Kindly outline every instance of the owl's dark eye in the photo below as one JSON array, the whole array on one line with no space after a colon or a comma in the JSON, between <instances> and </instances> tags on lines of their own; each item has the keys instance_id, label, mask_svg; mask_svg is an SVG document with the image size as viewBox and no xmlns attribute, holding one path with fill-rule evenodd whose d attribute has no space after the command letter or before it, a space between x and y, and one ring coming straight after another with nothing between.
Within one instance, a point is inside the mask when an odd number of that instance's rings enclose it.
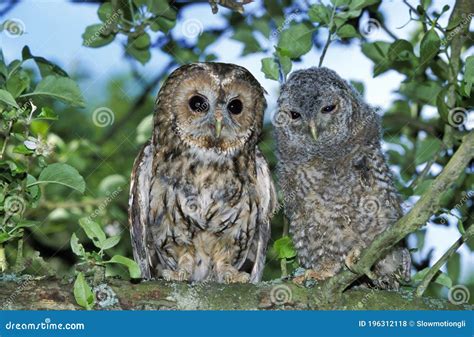
<instances>
[{"instance_id":1,"label":"owl's dark eye","mask_svg":"<svg viewBox=\"0 0 474 337\"><path fill-rule=\"evenodd\" d=\"M297 119L301 117L301 114L295 111L290 111L291 118L293 119Z\"/></svg>"},{"instance_id":2,"label":"owl's dark eye","mask_svg":"<svg viewBox=\"0 0 474 337\"><path fill-rule=\"evenodd\" d=\"M329 105L325 106L321 109L322 113L329 113L333 111L336 107L336 105Z\"/></svg>"},{"instance_id":3,"label":"owl's dark eye","mask_svg":"<svg viewBox=\"0 0 474 337\"><path fill-rule=\"evenodd\" d=\"M242 112L243 108L243 104L241 100L237 99L233 99L232 102L231 100L227 106L228 111L233 114L239 114Z\"/></svg>"},{"instance_id":4,"label":"owl's dark eye","mask_svg":"<svg viewBox=\"0 0 474 337\"><path fill-rule=\"evenodd\" d=\"M197 95L193 96L189 99L189 106L193 112L204 112L208 111L209 107L209 104L205 98L201 96Z\"/></svg>"}]
</instances>

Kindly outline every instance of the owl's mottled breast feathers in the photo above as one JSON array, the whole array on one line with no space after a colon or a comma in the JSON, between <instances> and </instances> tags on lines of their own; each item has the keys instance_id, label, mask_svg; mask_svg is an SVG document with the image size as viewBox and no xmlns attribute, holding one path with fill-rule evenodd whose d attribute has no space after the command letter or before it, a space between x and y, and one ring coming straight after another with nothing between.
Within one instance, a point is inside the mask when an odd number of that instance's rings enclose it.
<instances>
[{"instance_id":1,"label":"owl's mottled breast feathers","mask_svg":"<svg viewBox=\"0 0 474 337\"><path fill-rule=\"evenodd\" d=\"M333 71L325 68L311 68L295 72L282 89L279 99L279 112L288 116L286 124L276 127L275 132L277 143L279 181L284 197L286 213L290 221L290 229L300 262L306 268L312 269L317 278L323 279L334 275L343 268L347 260L354 252L368 245L376 236L394 223L402 214L400 206L401 201L380 146L380 118L375 112L349 84ZM410 255L405 248L397 247L375 265L374 272L379 278L371 282L383 288L397 288L400 281L408 279L410 271Z\"/></svg>"},{"instance_id":2,"label":"owl's mottled breast feathers","mask_svg":"<svg viewBox=\"0 0 474 337\"><path fill-rule=\"evenodd\" d=\"M235 65L215 63L201 63L183 66L171 74L161 89L156 102L153 134L151 142L144 147L135 164L131 194L130 215L132 239L135 257L140 263L145 277L161 276L172 279L197 281L211 279L221 282L256 282L261 278L270 229L269 218L274 211L275 193L268 166L256 146L263 122L263 113L266 105L262 87L248 71Z\"/></svg>"}]
</instances>

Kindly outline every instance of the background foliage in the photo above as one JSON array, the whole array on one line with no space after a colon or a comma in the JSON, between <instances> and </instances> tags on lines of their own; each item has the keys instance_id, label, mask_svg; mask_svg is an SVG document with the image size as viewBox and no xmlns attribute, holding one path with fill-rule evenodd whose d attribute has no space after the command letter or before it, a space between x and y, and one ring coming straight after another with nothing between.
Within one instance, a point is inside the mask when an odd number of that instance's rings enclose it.
<instances>
[{"instance_id":1,"label":"background foliage","mask_svg":"<svg viewBox=\"0 0 474 337\"><path fill-rule=\"evenodd\" d=\"M198 19L185 21L181 28L183 37L176 33L176 25L184 8L193 4L185 1L112 0L97 2L97 23L83 28L83 48L102 48L114 42L122 45L123 55L133 67L129 76L109 78L106 97L101 97L100 106L91 113L80 107L98 105L85 100L78 85L87 75L79 71L70 76L62 67L38 56L27 45L16 59L5 60L0 50L0 127L1 139L0 178L0 266L5 273L27 273L35 275L78 275L74 291L81 306L91 307L94 302L84 278L101 274L137 277L136 266L128 259L131 255L127 224L127 207L129 176L134 158L150 133L154 97L162 80L178 65L198 61L219 61L211 49L219 39L230 38L243 44L242 57L262 52L261 69L266 77L281 83L306 54L316 49L321 56L313 65L323 64L326 51L333 46L360 45L360 52L373 62L373 77L394 71L403 76L395 99L383 114L384 146L398 188L408 209L426 189L446 164L459 145L461 138L472 129L473 88L474 78L473 33L469 29L474 10L468 1L458 1L457 9L453 11L455 3L447 1L442 10L435 10L429 0L406 2L406 10L417 24L409 39L401 39L386 27L379 0L290 1L284 0L258 1L250 12L231 0L223 2L231 8L217 7L226 24L219 28L204 30ZM472 223L473 205L473 169L472 164L457 180L457 184L443 195L442 209L437 210L430 222L430 226L458 226L461 235ZM295 270L297 263L280 209L272 221L272 244L264 279L275 278ZM447 265L430 286L428 293L444 297L450 287L461 282L474 291L474 276L472 268L463 277L463 269L468 267L457 253L448 258ZM414 285L421 280L433 263L430 254L421 254L425 241L425 229L410 236L409 245L415 256ZM8 38L21 38L25 23L8 16L9 5L0 13L1 33L7 36L0 48L8 48ZM151 60L153 48L168 54L164 69L145 82L139 69ZM260 145L273 170L275 161L271 129L279 126L270 111ZM391 40L369 41L367 37L373 29L384 30ZM363 93L365 83L353 82L354 86ZM472 250L474 243L471 239L466 245ZM134 92L134 98L123 93Z\"/></svg>"}]
</instances>

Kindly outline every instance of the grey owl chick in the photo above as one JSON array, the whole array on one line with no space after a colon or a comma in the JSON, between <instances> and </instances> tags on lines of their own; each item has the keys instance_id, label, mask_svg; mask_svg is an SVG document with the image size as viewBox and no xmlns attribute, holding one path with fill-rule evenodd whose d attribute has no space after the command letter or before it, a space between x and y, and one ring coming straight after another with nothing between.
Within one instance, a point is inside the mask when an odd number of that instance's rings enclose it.
<instances>
[{"instance_id":1,"label":"grey owl chick","mask_svg":"<svg viewBox=\"0 0 474 337\"><path fill-rule=\"evenodd\" d=\"M264 111L266 104L263 88L246 69L236 65L220 63L197 63L183 66L173 72L162 86L155 103L154 127L151 140L146 144L136 159L133 170L129 206L129 219L134 257L141 269L143 278L162 277L168 280L234 282L256 282L261 279L270 231L269 219L275 208L275 191L267 163L257 147L257 142L262 129Z\"/></svg>"},{"instance_id":2,"label":"grey owl chick","mask_svg":"<svg viewBox=\"0 0 474 337\"><path fill-rule=\"evenodd\" d=\"M335 275L346 264L349 268L361 250L402 215L401 202L382 152L380 143L381 133L380 119L373 109L365 103L353 87L328 68L311 68L294 72L283 86L278 100L279 110L274 120L277 145L279 179L285 202L285 213L290 222L290 232L302 266L310 270L309 277L322 280ZM371 284L384 289L398 289L401 280L408 282L411 264L411 260L408 250L400 245L375 264Z\"/></svg>"}]
</instances>

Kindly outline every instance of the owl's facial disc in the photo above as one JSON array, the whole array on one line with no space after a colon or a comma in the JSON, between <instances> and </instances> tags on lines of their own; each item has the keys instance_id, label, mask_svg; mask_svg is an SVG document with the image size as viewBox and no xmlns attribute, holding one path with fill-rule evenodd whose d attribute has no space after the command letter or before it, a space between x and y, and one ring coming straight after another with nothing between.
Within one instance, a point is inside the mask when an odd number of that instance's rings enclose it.
<instances>
[{"instance_id":1,"label":"owl's facial disc","mask_svg":"<svg viewBox=\"0 0 474 337\"><path fill-rule=\"evenodd\" d=\"M183 141L189 145L203 149L226 153L233 152L243 147L249 139L254 129L254 123L252 113L253 104L250 100L243 97L246 93L241 94L238 92L233 91L228 94L221 88L210 88L202 87L197 90L192 90L186 97L184 101L185 108L182 114L178 114L176 122L179 136Z\"/></svg>"}]
</instances>

